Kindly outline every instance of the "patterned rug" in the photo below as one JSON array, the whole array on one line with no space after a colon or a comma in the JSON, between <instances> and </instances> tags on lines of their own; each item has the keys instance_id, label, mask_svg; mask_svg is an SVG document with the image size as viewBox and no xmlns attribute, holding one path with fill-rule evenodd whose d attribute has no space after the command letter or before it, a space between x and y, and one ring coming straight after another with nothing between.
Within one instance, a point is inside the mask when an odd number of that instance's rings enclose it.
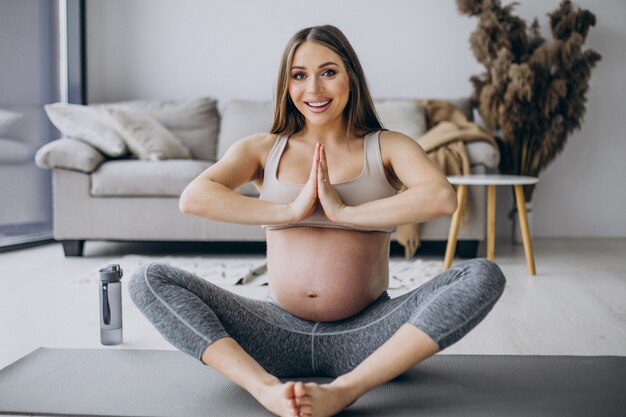
<instances>
[{"instance_id":1,"label":"patterned rug","mask_svg":"<svg viewBox=\"0 0 626 417\"><path fill-rule=\"evenodd\" d=\"M166 256L160 257L136 255L128 255L112 261L109 263L119 264L124 272L124 277L129 278L135 270L145 263L157 261L166 263L178 268L186 270L217 285L223 286L244 285L262 286L268 284L268 277L265 257L259 256ZM409 290L417 287L442 272L442 260L404 260L392 259L389 266L390 274L389 290ZM100 280L97 267L76 278L72 282L78 285L96 283Z\"/></svg>"}]
</instances>

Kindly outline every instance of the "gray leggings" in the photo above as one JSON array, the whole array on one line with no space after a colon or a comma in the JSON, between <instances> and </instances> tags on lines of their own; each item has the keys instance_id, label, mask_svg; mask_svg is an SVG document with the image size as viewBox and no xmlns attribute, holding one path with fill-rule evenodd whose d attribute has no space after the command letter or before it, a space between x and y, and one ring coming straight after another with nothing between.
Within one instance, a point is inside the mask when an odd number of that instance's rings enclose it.
<instances>
[{"instance_id":1,"label":"gray leggings","mask_svg":"<svg viewBox=\"0 0 626 417\"><path fill-rule=\"evenodd\" d=\"M271 300L255 300L232 293L183 270L161 263L144 264L132 277L129 283L129 290L132 300L147 318L170 343L182 351L199 359L207 347L220 338L231 337L272 375L280 377L339 376L353 369L387 340L405 323L410 323L425 332L443 349L459 340L485 317L503 292L506 278L495 264L482 258L462 263L440 274L420 287L398 297L391 299L386 292L362 311L348 318L333 322L318 322L305 320L292 315Z\"/></svg>"}]
</instances>

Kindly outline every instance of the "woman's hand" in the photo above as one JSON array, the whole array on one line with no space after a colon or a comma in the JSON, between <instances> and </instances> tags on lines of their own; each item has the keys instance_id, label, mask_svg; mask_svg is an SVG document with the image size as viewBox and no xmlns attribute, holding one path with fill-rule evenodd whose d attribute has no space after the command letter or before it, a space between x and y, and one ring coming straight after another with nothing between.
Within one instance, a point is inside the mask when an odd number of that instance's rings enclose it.
<instances>
[{"instance_id":1,"label":"woman's hand","mask_svg":"<svg viewBox=\"0 0 626 417\"><path fill-rule=\"evenodd\" d=\"M324 145L321 145L319 152L319 167L317 175L317 194L326 216L329 220L335 223L338 223L342 212L346 207L338 194L330 182L328 171L328 167Z\"/></svg>"},{"instance_id":2,"label":"woman's hand","mask_svg":"<svg viewBox=\"0 0 626 417\"><path fill-rule=\"evenodd\" d=\"M320 159L320 144L316 142L312 165L309 178L294 202L290 203L288 207L291 217L293 223L298 222L312 215L316 207L318 198L318 170Z\"/></svg>"}]
</instances>

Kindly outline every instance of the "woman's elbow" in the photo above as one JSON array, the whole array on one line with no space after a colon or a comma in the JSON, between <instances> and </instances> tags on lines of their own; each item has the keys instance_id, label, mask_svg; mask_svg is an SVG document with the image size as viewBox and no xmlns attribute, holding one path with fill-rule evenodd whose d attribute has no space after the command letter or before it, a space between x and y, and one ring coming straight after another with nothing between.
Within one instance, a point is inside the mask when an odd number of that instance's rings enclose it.
<instances>
[{"instance_id":1,"label":"woman's elbow","mask_svg":"<svg viewBox=\"0 0 626 417\"><path fill-rule=\"evenodd\" d=\"M456 194L451 185L442 190L441 201L440 205L442 210L442 215L449 215L453 214L456 210L458 206L458 202Z\"/></svg>"},{"instance_id":2,"label":"woman's elbow","mask_svg":"<svg viewBox=\"0 0 626 417\"><path fill-rule=\"evenodd\" d=\"M188 186L183 190L180 196L179 201L179 210L183 213L192 215L198 212L198 207L199 205L197 200L195 197L192 187Z\"/></svg>"}]
</instances>

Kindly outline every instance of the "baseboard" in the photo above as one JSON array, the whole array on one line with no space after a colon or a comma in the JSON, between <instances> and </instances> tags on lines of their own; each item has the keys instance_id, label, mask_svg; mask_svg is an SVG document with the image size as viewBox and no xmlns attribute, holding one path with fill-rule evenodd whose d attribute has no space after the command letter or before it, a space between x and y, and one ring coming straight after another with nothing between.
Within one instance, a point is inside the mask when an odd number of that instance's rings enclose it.
<instances>
[{"instance_id":1,"label":"baseboard","mask_svg":"<svg viewBox=\"0 0 626 417\"><path fill-rule=\"evenodd\" d=\"M444 240L440 241L422 241L417 251L415 256L441 256L443 258L446 249L447 241ZM477 256L477 251L480 241L476 240L459 240L457 243L456 255L463 259L474 258ZM392 241L391 243L390 256L404 256L404 248L396 241Z\"/></svg>"},{"instance_id":2,"label":"baseboard","mask_svg":"<svg viewBox=\"0 0 626 417\"><path fill-rule=\"evenodd\" d=\"M19 250L34 247L55 243L54 239L48 238L50 239L42 239L34 241L31 241L20 243L5 245L0 245L0 253Z\"/></svg>"}]
</instances>

